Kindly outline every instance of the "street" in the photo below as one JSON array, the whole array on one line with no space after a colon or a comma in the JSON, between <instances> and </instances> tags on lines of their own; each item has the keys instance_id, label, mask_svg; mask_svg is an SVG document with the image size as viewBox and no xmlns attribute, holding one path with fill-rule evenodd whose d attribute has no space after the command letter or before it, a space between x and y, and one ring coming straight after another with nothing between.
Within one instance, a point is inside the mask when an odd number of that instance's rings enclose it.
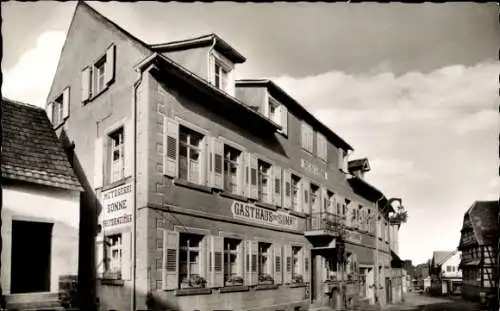
<instances>
[{"instance_id":1,"label":"street","mask_svg":"<svg viewBox=\"0 0 500 311\"><path fill-rule=\"evenodd\" d=\"M405 303L401 305L390 305L382 310L395 311L411 310L426 311L468 311L481 310L478 304L477 304L462 300L461 297L432 297L415 293L407 293L405 299Z\"/></svg>"}]
</instances>

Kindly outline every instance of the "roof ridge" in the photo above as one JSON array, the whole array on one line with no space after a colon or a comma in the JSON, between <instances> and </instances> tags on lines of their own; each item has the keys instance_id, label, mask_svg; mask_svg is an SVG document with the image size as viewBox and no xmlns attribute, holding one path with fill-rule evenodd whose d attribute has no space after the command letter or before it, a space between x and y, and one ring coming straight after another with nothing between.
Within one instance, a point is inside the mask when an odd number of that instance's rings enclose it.
<instances>
[{"instance_id":1,"label":"roof ridge","mask_svg":"<svg viewBox=\"0 0 500 311\"><path fill-rule=\"evenodd\" d=\"M16 100L11 99L4 96L2 96L2 103L5 102L7 102L16 105L24 106L28 108L31 108L39 110L45 111L43 108L32 104Z\"/></svg>"},{"instance_id":2,"label":"roof ridge","mask_svg":"<svg viewBox=\"0 0 500 311\"><path fill-rule=\"evenodd\" d=\"M199 35L191 38L177 40L164 42L158 43L150 43L149 46L153 48L158 46L162 46L170 44L176 44L185 42L190 41L198 40L206 38L215 37L213 36L218 37L215 33L211 32L213 33L208 33L203 35Z\"/></svg>"}]
</instances>

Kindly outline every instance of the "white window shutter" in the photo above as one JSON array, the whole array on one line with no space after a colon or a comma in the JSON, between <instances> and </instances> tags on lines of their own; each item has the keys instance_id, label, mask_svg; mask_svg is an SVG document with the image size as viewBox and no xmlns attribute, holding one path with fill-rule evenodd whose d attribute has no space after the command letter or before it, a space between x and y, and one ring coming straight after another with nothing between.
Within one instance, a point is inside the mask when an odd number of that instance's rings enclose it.
<instances>
[{"instance_id":1,"label":"white window shutter","mask_svg":"<svg viewBox=\"0 0 500 311\"><path fill-rule=\"evenodd\" d=\"M288 110L286 106L282 105L281 106L281 120L282 132L286 135L288 135Z\"/></svg>"},{"instance_id":2,"label":"white window shutter","mask_svg":"<svg viewBox=\"0 0 500 311\"><path fill-rule=\"evenodd\" d=\"M122 232L122 237L121 235L122 241L122 279L127 280L131 280L132 256L131 257L132 251L131 252L132 247L132 240L131 236L132 236L131 232Z\"/></svg>"},{"instance_id":3,"label":"white window shutter","mask_svg":"<svg viewBox=\"0 0 500 311\"><path fill-rule=\"evenodd\" d=\"M282 191L283 193L282 186L283 185L282 178L282 170L280 166L274 165L273 166L273 171L274 175L273 180L273 194L274 202L273 200L274 205L276 205L280 207L282 206Z\"/></svg>"},{"instance_id":4,"label":"white window shutter","mask_svg":"<svg viewBox=\"0 0 500 311\"><path fill-rule=\"evenodd\" d=\"M87 67L83 69L81 77L82 77L81 84L81 89L82 93L81 94L81 98L82 102L88 101L90 97L91 83L91 71L90 67Z\"/></svg>"},{"instance_id":5,"label":"white window shutter","mask_svg":"<svg viewBox=\"0 0 500 311\"><path fill-rule=\"evenodd\" d=\"M134 168L133 163L134 165L134 120L130 118L126 123L124 127L124 146L125 152L124 157L125 155L124 162L124 171L125 177L129 177L133 175Z\"/></svg>"},{"instance_id":6,"label":"white window shutter","mask_svg":"<svg viewBox=\"0 0 500 311\"><path fill-rule=\"evenodd\" d=\"M49 102L46 107L46 113L51 123L52 123L53 117L53 102Z\"/></svg>"},{"instance_id":7,"label":"white window shutter","mask_svg":"<svg viewBox=\"0 0 500 311\"><path fill-rule=\"evenodd\" d=\"M298 252L297 257L297 273L303 275L301 276L305 277L304 262L304 258L305 248L303 245ZM292 258L293 256L293 246L292 248ZM293 264L293 259L292 262Z\"/></svg>"},{"instance_id":8,"label":"white window shutter","mask_svg":"<svg viewBox=\"0 0 500 311\"><path fill-rule=\"evenodd\" d=\"M227 93L233 97L235 96L235 76L234 69L233 69L228 73L227 82Z\"/></svg>"},{"instance_id":9,"label":"white window shutter","mask_svg":"<svg viewBox=\"0 0 500 311\"><path fill-rule=\"evenodd\" d=\"M215 59L213 55L214 54L209 54L208 61L208 75L207 80L213 85L215 84L214 79L215 81L215 74L214 76L215 66Z\"/></svg>"},{"instance_id":10,"label":"white window shutter","mask_svg":"<svg viewBox=\"0 0 500 311\"><path fill-rule=\"evenodd\" d=\"M238 170L237 175L238 173L238 193L243 196L247 195L248 189L246 181L246 160L245 153L241 151L238 161L239 161Z\"/></svg>"},{"instance_id":11,"label":"white window shutter","mask_svg":"<svg viewBox=\"0 0 500 311\"><path fill-rule=\"evenodd\" d=\"M302 198L302 212L308 214L310 213L311 206L310 191L310 182L306 178L302 178L301 182L302 194L301 192Z\"/></svg>"},{"instance_id":12,"label":"white window shutter","mask_svg":"<svg viewBox=\"0 0 500 311\"><path fill-rule=\"evenodd\" d=\"M94 153L95 158L94 161L94 188L99 188L103 186L104 160L104 156L105 156L103 151L104 147L104 142L103 137L99 137L95 140Z\"/></svg>"},{"instance_id":13,"label":"white window shutter","mask_svg":"<svg viewBox=\"0 0 500 311\"><path fill-rule=\"evenodd\" d=\"M304 283L309 283L311 278L311 262L310 249L305 247L303 247L304 253L303 251L304 269L303 277Z\"/></svg>"},{"instance_id":14,"label":"white window shutter","mask_svg":"<svg viewBox=\"0 0 500 311\"><path fill-rule=\"evenodd\" d=\"M68 87L64 89L63 94L63 119L65 119L69 117L70 111L70 88Z\"/></svg>"},{"instance_id":15,"label":"white window shutter","mask_svg":"<svg viewBox=\"0 0 500 311\"><path fill-rule=\"evenodd\" d=\"M259 263L258 256L258 242L256 241L252 241L250 242L251 246L251 251L252 257L251 262L252 260L251 273L251 279L252 285L256 285L258 282L258 267Z\"/></svg>"},{"instance_id":16,"label":"white window shutter","mask_svg":"<svg viewBox=\"0 0 500 311\"><path fill-rule=\"evenodd\" d=\"M168 176L173 178L177 177L178 164L179 150L179 123L172 119L165 117L165 123L164 128L165 132L164 135L164 150L165 154L164 159L164 174Z\"/></svg>"},{"instance_id":17,"label":"white window shutter","mask_svg":"<svg viewBox=\"0 0 500 311\"><path fill-rule=\"evenodd\" d=\"M283 274L284 278L283 279L283 283L288 284L292 283L292 264L293 266L292 250L291 245L287 244L283 246L283 265L284 269L283 270Z\"/></svg>"},{"instance_id":18,"label":"white window shutter","mask_svg":"<svg viewBox=\"0 0 500 311\"><path fill-rule=\"evenodd\" d=\"M114 44L108 48L106 52L105 73L105 83L108 85L114 80L115 76L115 52L116 48Z\"/></svg>"},{"instance_id":19,"label":"white window shutter","mask_svg":"<svg viewBox=\"0 0 500 311\"><path fill-rule=\"evenodd\" d=\"M98 276L99 278L104 273L106 268L106 264L105 259L106 261L105 252L105 239L103 235L102 234L96 237L96 268Z\"/></svg>"},{"instance_id":20,"label":"white window shutter","mask_svg":"<svg viewBox=\"0 0 500 311\"><path fill-rule=\"evenodd\" d=\"M282 253L282 249L281 245L277 244L273 244L274 264L274 278L275 284L281 284L283 280L283 266Z\"/></svg>"},{"instance_id":21,"label":"white window shutter","mask_svg":"<svg viewBox=\"0 0 500 311\"><path fill-rule=\"evenodd\" d=\"M328 209L328 204L327 200L328 200L327 192L326 188L322 187L320 189L321 196L320 205L320 211L323 212L328 212L327 207Z\"/></svg>"},{"instance_id":22,"label":"white window shutter","mask_svg":"<svg viewBox=\"0 0 500 311\"><path fill-rule=\"evenodd\" d=\"M208 160L207 154L208 148L208 142L209 138L208 136L204 136L204 137L200 143L201 147L200 156L199 154L200 168L200 184L202 185L206 185L208 184L207 177L208 176L207 172Z\"/></svg>"},{"instance_id":23,"label":"white window shutter","mask_svg":"<svg viewBox=\"0 0 500 311\"><path fill-rule=\"evenodd\" d=\"M170 290L178 288L178 281L179 259L179 232L167 230L163 230L163 265L162 288L164 290Z\"/></svg>"},{"instance_id":24,"label":"white window shutter","mask_svg":"<svg viewBox=\"0 0 500 311\"><path fill-rule=\"evenodd\" d=\"M237 266L237 275L243 278L244 278L245 274L245 245L244 241L241 241L238 245L236 250L237 254L237 261L238 259Z\"/></svg>"},{"instance_id":25,"label":"white window shutter","mask_svg":"<svg viewBox=\"0 0 500 311\"><path fill-rule=\"evenodd\" d=\"M213 168L213 187L219 189L224 189L224 144L221 139L214 137L212 139Z\"/></svg>"},{"instance_id":26,"label":"white window shutter","mask_svg":"<svg viewBox=\"0 0 500 311\"><path fill-rule=\"evenodd\" d=\"M210 254L211 258L210 263L211 263L210 276L210 282L208 283L209 287L214 288L219 288L224 286L224 265L223 248L224 246L223 241L223 237L219 236L210 236Z\"/></svg>"},{"instance_id":27,"label":"white window shutter","mask_svg":"<svg viewBox=\"0 0 500 311\"><path fill-rule=\"evenodd\" d=\"M257 285L257 273L258 267L257 269L258 259L257 257L258 253L258 241L246 240L245 253L246 253L245 260L245 285Z\"/></svg>"}]
</instances>

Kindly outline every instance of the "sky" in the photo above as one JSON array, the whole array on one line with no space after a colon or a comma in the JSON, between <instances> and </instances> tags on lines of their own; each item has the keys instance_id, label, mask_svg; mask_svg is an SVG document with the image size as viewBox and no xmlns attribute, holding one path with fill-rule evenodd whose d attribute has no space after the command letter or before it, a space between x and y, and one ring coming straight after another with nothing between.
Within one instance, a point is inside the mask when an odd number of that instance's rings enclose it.
<instances>
[{"instance_id":1,"label":"sky","mask_svg":"<svg viewBox=\"0 0 500 311\"><path fill-rule=\"evenodd\" d=\"M147 43L159 43L183 39L213 32L219 35L248 59L236 69L236 78L271 78L319 119L355 148L352 158L368 157L372 169L365 178L389 197L401 197L409 215L408 222L400 228L400 256L417 264L431 258L433 250L454 250L458 245L463 215L475 200L497 200L499 196L498 157L498 89L500 33L497 4L457 3L436 4L320 3L163 3L159 2L111 3L90 2L91 6ZM76 2L2 2L3 76L2 92L4 96L38 105L44 105Z\"/></svg>"}]
</instances>

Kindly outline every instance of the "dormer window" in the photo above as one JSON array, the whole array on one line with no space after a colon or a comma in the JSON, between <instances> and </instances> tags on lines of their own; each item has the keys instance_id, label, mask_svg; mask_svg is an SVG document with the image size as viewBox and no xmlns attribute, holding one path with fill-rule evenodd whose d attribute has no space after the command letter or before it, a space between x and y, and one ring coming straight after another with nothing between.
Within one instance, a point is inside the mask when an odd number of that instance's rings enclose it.
<instances>
[{"instance_id":1,"label":"dormer window","mask_svg":"<svg viewBox=\"0 0 500 311\"><path fill-rule=\"evenodd\" d=\"M279 131L287 136L288 133L287 129L288 127L288 111L286 107L271 96L268 96L268 100L264 111L264 115L272 121L277 124L283 128Z\"/></svg>"},{"instance_id":2,"label":"dormer window","mask_svg":"<svg viewBox=\"0 0 500 311\"><path fill-rule=\"evenodd\" d=\"M232 96L234 96L234 79L233 77L234 65L228 60L225 57L214 51L211 57L211 63L210 67L212 72L210 77L210 81L214 86Z\"/></svg>"}]
</instances>

